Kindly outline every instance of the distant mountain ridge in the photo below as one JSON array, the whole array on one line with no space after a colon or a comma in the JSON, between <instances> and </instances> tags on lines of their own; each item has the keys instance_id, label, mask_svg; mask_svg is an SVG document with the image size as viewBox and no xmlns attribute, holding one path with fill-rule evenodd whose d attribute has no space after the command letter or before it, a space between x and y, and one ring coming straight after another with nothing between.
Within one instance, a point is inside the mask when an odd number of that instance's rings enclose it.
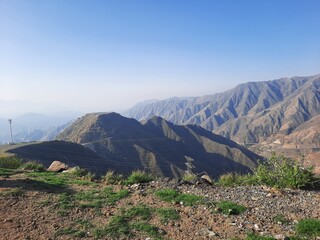
<instances>
[{"instance_id":1,"label":"distant mountain ridge","mask_svg":"<svg viewBox=\"0 0 320 240\"><path fill-rule=\"evenodd\" d=\"M141 121L156 116L160 116L173 123L178 124L195 124L213 132L234 140L240 143L257 143L264 140L274 134L280 133L287 134L291 133L297 127L320 113L320 74L314 76L285 78L270 81L258 82L252 82L241 84L232 89L225 92L201 97L179 98L172 98L147 104L138 104L127 111L124 115Z\"/></svg>"},{"instance_id":2,"label":"distant mountain ridge","mask_svg":"<svg viewBox=\"0 0 320 240\"><path fill-rule=\"evenodd\" d=\"M56 114L49 115L36 113L29 113L18 116L12 118L12 122L13 138L14 142L44 141L53 140L66 126L70 125L73 120L80 115L79 113L69 112L64 113ZM11 141L10 134L8 119L0 118L0 143L6 143Z\"/></svg>"},{"instance_id":3,"label":"distant mountain ridge","mask_svg":"<svg viewBox=\"0 0 320 240\"><path fill-rule=\"evenodd\" d=\"M194 173L206 172L215 177L228 172L237 172L242 173L247 172L256 166L257 162L261 157L230 140L212 133L198 126L193 125L183 126L175 125L159 117L154 117L147 121L141 123L134 119L126 118L116 113L92 113L78 119L69 127L64 130L57 138L57 140L68 141L80 144L90 149L104 159L107 168L121 172L128 173L136 169L142 169L159 176L181 177L188 169L188 163Z\"/></svg>"}]
</instances>

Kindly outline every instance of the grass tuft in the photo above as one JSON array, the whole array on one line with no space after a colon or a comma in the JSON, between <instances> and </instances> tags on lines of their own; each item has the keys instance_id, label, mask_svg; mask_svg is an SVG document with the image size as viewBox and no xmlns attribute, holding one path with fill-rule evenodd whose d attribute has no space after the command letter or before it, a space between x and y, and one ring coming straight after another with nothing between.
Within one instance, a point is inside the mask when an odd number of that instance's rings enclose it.
<instances>
[{"instance_id":1,"label":"grass tuft","mask_svg":"<svg viewBox=\"0 0 320 240\"><path fill-rule=\"evenodd\" d=\"M292 188L294 189L299 188L316 187L315 184L317 182L312 168L305 168L292 159L281 156L277 156L274 154L271 158L264 162L260 163L256 169L254 170L253 174L241 175L233 173L229 173L221 176L216 184L223 186L227 186L252 185L265 185L282 189L283 188Z\"/></svg>"},{"instance_id":2,"label":"grass tuft","mask_svg":"<svg viewBox=\"0 0 320 240\"><path fill-rule=\"evenodd\" d=\"M43 164L39 163L35 161L31 161L27 162L23 164L19 167L19 169L24 170L31 170L40 172L45 170L45 166L44 168Z\"/></svg>"},{"instance_id":3,"label":"grass tuft","mask_svg":"<svg viewBox=\"0 0 320 240\"><path fill-rule=\"evenodd\" d=\"M14 156L1 156L0 159L0 168L13 169L18 169L23 163L22 159L18 158Z\"/></svg>"},{"instance_id":4,"label":"grass tuft","mask_svg":"<svg viewBox=\"0 0 320 240\"><path fill-rule=\"evenodd\" d=\"M154 178L149 174L143 171L137 170L138 171L133 171L129 177L125 180L125 184L128 185L134 184L137 183L146 183L152 181Z\"/></svg>"},{"instance_id":5,"label":"grass tuft","mask_svg":"<svg viewBox=\"0 0 320 240\"><path fill-rule=\"evenodd\" d=\"M108 184L121 184L124 180L124 178L122 174L117 174L113 171L107 171L105 175L102 178L103 181Z\"/></svg>"}]
</instances>

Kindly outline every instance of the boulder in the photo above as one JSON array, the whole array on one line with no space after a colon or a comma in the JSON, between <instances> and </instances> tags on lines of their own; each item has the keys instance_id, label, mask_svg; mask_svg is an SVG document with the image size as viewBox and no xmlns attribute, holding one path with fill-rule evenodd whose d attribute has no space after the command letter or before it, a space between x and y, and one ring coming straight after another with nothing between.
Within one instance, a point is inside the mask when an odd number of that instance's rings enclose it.
<instances>
[{"instance_id":1,"label":"boulder","mask_svg":"<svg viewBox=\"0 0 320 240\"><path fill-rule=\"evenodd\" d=\"M65 164L65 163L58 161L53 161L50 166L49 165L48 171L55 172L61 172L68 169L68 165Z\"/></svg>"},{"instance_id":2,"label":"boulder","mask_svg":"<svg viewBox=\"0 0 320 240\"><path fill-rule=\"evenodd\" d=\"M212 185L213 184L213 180L206 174L202 176L201 175L201 179L207 182L208 184Z\"/></svg>"}]
</instances>

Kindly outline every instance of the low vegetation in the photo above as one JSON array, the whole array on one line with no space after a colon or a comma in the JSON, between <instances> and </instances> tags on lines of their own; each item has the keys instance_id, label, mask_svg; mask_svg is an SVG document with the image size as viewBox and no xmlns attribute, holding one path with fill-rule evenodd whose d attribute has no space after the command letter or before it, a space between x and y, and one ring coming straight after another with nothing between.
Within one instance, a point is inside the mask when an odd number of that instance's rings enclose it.
<instances>
[{"instance_id":1,"label":"low vegetation","mask_svg":"<svg viewBox=\"0 0 320 240\"><path fill-rule=\"evenodd\" d=\"M203 202L203 198L199 196L193 194L189 194L179 193L178 191L171 189L162 189L157 191L156 190L155 194L157 197L164 201L174 203L179 203L183 205L190 206L197 204L199 204Z\"/></svg>"},{"instance_id":2,"label":"low vegetation","mask_svg":"<svg viewBox=\"0 0 320 240\"><path fill-rule=\"evenodd\" d=\"M241 205L239 205L229 201L221 201L216 204L215 212L221 213L229 215L237 215L242 213L246 211L246 207Z\"/></svg>"},{"instance_id":3,"label":"low vegetation","mask_svg":"<svg viewBox=\"0 0 320 240\"><path fill-rule=\"evenodd\" d=\"M24 170L42 171L45 171L45 167L41 164L37 162L33 161L28 161L30 162L23 163L19 168L19 169Z\"/></svg>"},{"instance_id":4,"label":"low vegetation","mask_svg":"<svg viewBox=\"0 0 320 240\"><path fill-rule=\"evenodd\" d=\"M15 156L1 156L0 159L0 168L13 169L18 169L23 163L22 159L19 158Z\"/></svg>"},{"instance_id":5,"label":"low vegetation","mask_svg":"<svg viewBox=\"0 0 320 240\"><path fill-rule=\"evenodd\" d=\"M20 188L14 188L12 189L8 189L4 191L1 191L0 193L0 197L18 197L23 195L24 193L24 191Z\"/></svg>"},{"instance_id":6,"label":"low vegetation","mask_svg":"<svg viewBox=\"0 0 320 240\"><path fill-rule=\"evenodd\" d=\"M122 174L118 174L113 171L108 171L102 178L103 182L107 183L108 184L121 184L123 183L125 179L123 175Z\"/></svg>"},{"instance_id":7,"label":"low vegetation","mask_svg":"<svg viewBox=\"0 0 320 240\"><path fill-rule=\"evenodd\" d=\"M283 156L279 156L273 155L271 158L264 162L260 163L256 169L254 170L253 174L241 175L233 173L226 174L221 176L216 184L223 186L253 185L263 185L280 188L302 188L313 187L316 180L311 168L305 168L298 163L291 159Z\"/></svg>"},{"instance_id":8,"label":"low vegetation","mask_svg":"<svg viewBox=\"0 0 320 240\"><path fill-rule=\"evenodd\" d=\"M186 181L187 182L192 183L196 181L197 180L197 176L195 174L189 173L187 173L183 175L182 180Z\"/></svg>"},{"instance_id":9,"label":"low vegetation","mask_svg":"<svg viewBox=\"0 0 320 240\"><path fill-rule=\"evenodd\" d=\"M138 171L133 171L129 177L123 182L127 185L129 185L137 183L146 183L151 181L154 180L154 177L151 175L143 171L137 170Z\"/></svg>"},{"instance_id":10,"label":"low vegetation","mask_svg":"<svg viewBox=\"0 0 320 240\"><path fill-rule=\"evenodd\" d=\"M95 238L99 238L108 237L114 239L118 239L122 237L133 238L137 232L138 232L144 235L154 237L151 239L162 239L163 233L160 228L151 224L147 222L152 218L152 214L154 211L149 207L143 204L142 204L126 209L121 209L120 214L113 216L109 221L106 226L94 229L93 234Z\"/></svg>"},{"instance_id":11,"label":"low vegetation","mask_svg":"<svg viewBox=\"0 0 320 240\"><path fill-rule=\"evenodd\" d=\"M245 239L248 240L276 240L272 237L268 236L263 236L255 234L248 234L247 238Z\"/></svg>"},{"instance_id":12,"label":"low vegetation","mask_svg":"<svg viewBox=\"0 0 320 240\"><path fill-rule=\"evenodd\" d=\"M143 198L147 196L161 200L161 208L149 202L138 204L128 196L137 196L131 193L135 188L128 186L137 183L145 183L154 180L152 176L142 171L136 171L126 178L111 171L107 172L101 179L97 179L94 175L82 168L75 168L71 171L63 173L46 172L41 164L34 162L23 163L20 159L9 157L0 157L0 176L8 177L13 174L20 173L19 178L26 175L28 187L33 190L33 185L37 185L38 189L45 187L60 190L56 192L49 191L46 196L36 202L37 206L41 208L51 208L58 216L65 217L80 213L90 213L88 218L75 220L71 223L60 226L55 233L55 237L67 235L76 239L88 237L98 239L116 239L129 238L133 239L137 237L145 239L166 239L164 228L175 225L174 221L180 221L180 211L183 217L185 206L197 206L187 208L194 209L203 208L214 213L217 218L225 217L233 218L235 217L223 215L236 215L243 214L248 208L230 201L211 202L206 198L197 195L181 192L170 188L146 191L144 195L138 196ZM251 174L244 175L234 174L222 175L217 183L221 186L254 185L260 184L282 188L290 187L295 188L310 186L314 179L310 169L305 169L285 157L273 157L267 162L263 163ZM320 235L320 219L303 219L293 225L283 213L271 217L274 224L280 224L295 230L295 235L286 238L290 240L313 240ZM21 196L27 196L27 192L21 188L6 188L7 186L0 190L0 199L17 198ZM263 236L252 233L241 237L247 240L274 240L273 236ZM105 221L101 221L106 209L112 209ZM194 181L194 175L185 176L183 180L190 182ZM120 202L123 207L116 206ZM3 180L9 182L7 178Z\"/></svg>"},{"instance_id":13,"label":"low vegetation","mask_svg":"<svg viewBox=\"0 0 320 240\"><path fill-rule=\"evenodd\" d=\"M320 236L320 219L304 219L300 221L299 221L297 225L296 226L296 232L297 234L310 239L310 238L318 236Z\"/></svg>"},{"instance_id":14,"label":"low vegetation","mask_svg":"<svg viewBox=\"0 0 320 240\"><path fill-rule=\"evenodd\" d=\"M158 215L159 216L162 223L168 223L166 222L171 221L180 220L180 216L179 212L175 209L171 208L158 208L160 209L156 209L156 211Z\"/></svg>"},{"instance_id":15,"label":"low vegetation","mask_svg":"<svg viewBox=\"0 0 320 240\"><path fill-rule=\"evenodd\" d=\"M11 169L1 168L0 169L0 176L2 176L7 177L15 173L15 171Z\"/></svg>"}]
</instances>

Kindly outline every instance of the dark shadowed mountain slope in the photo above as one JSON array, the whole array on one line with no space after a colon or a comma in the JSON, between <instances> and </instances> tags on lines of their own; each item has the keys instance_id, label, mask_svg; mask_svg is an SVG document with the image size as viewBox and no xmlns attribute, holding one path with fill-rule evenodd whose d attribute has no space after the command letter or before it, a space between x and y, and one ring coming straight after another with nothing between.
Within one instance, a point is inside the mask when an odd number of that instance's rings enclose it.
<instances>
[{"instance_id":1,"label":"dark shadowed mountain slope","mask_svg":"<svg viewBox=\"0 0 320 240\"><path fill-rule=\"evenodd\" d=\"M111 168L124 173L128 173L136 169L143 169L159 176L173 176L177 177L183 175L187 169L187 165L194 165L192 171L195 173L206 172L215 177L228 172L247 172L254 167L259 156L250 151L223 137L216 135L197 126L177 126L159 117L155 117L145 122L141 123L133 119L129 119L115 113L95 113L88 114L78 120L56 138L60 140L71 141L83 145L92 150L102 158L117 164ZM109 168L107 163L105 169Z\"/></svg>"},{"instance_id":2,"label":"dark shadowed mountain slope","mask_svg":"<svg viewBox=\"0 0 320 240\"><path fill-rule=\"evenodd\" d=\"M265 139L273 134L281 132L285 134L289 134L297 127L320 113L320 75L316 75L309 77L302 77L284 78L272 81L256 82L251 82L239 85L235 88L225 92L203 97L181 98L173 98L146 104L140 104L127 111L125 115L139 120L148 119L155 115L165 118L167 120L176 124L196 124L206 129L234 140L240 143L255 143Z\"/></svg>"},{"instance_id":3,"label":"dark shadowed mountain slope","mask_svg":"<svg viewBox=\"0 0 320 240\"><path fill-rule=\"evenodd\" d=\"M10 146L10 147L6 152L13 153L26 160L35 160L41 163L46 167L49 167L52 162L56 160L61 161L65 163L70 166L79 166L87 169L94 173L101 174L105 174L106 170L106 166L113 167L111 160L107 162L107 161L89 149L86 148L81 145L75 143L60 141L47 141L49 142L23 144Z\"/></svg>"}]
</instances>

